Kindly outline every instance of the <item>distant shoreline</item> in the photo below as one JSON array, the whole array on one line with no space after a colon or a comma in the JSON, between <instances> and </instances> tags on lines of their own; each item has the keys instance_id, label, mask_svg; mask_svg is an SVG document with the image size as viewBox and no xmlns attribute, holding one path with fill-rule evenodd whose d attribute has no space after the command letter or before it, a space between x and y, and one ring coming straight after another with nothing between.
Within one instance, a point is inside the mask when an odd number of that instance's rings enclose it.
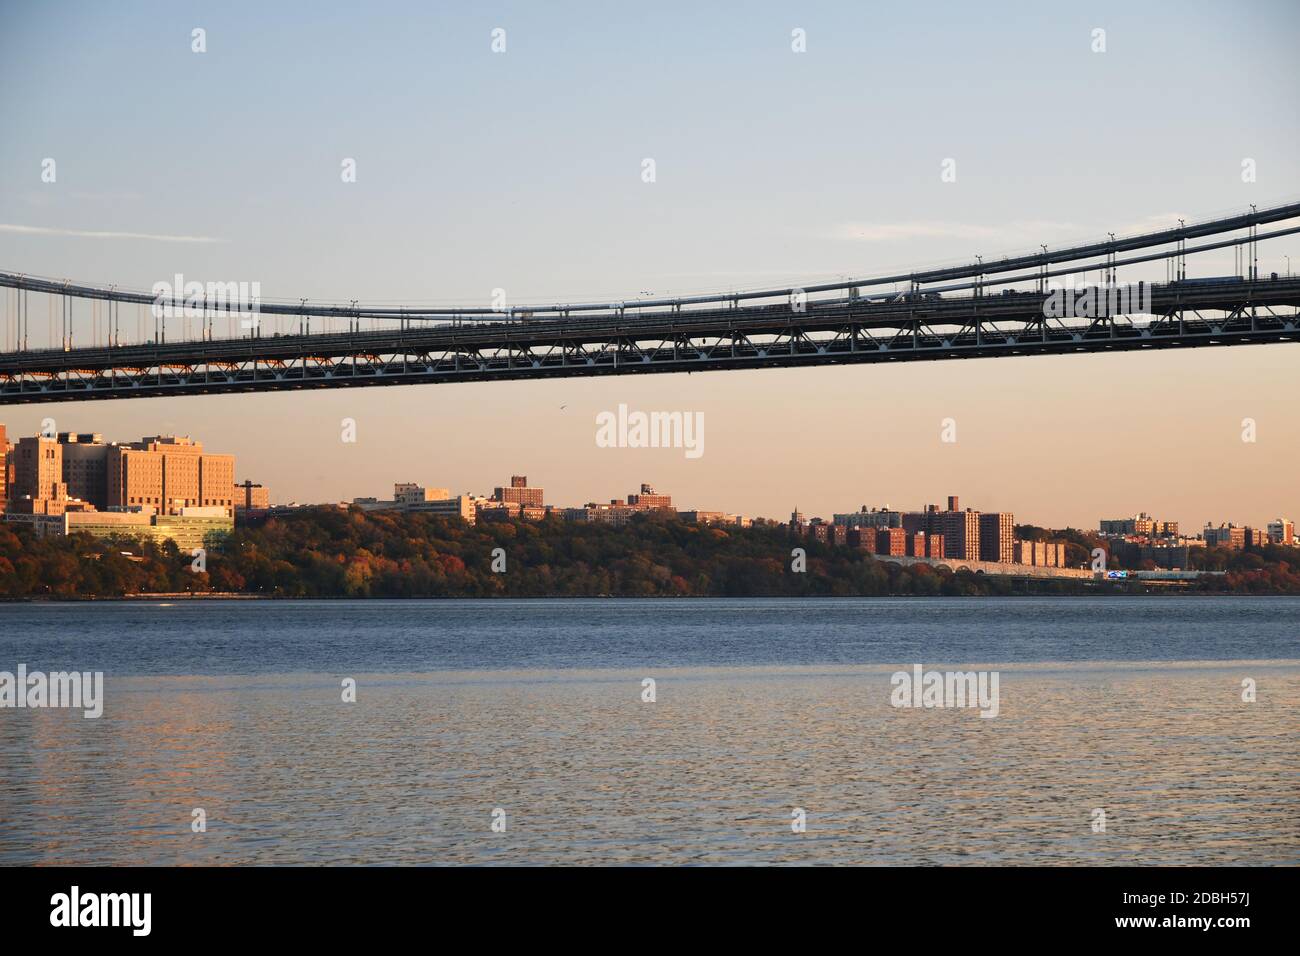
<instances>
[{"instance_id":1,"label":"distant shoreline","mask_svg":"<svg viewBox=\"0 0 1300 956\"><path fill-rule=\"evenodd\" d=\"M0 527L0 596L16 600L247 600L275 598L474 598L901 597L1113 593L1300 594L1300 548L1207 548L1184 573L1122 567L1101 536L1069 529L1052 533L1064 540L1065 562L1060 568L960 561L941 563L899 555L878 555L847 544L793 536L783 527L719 528L646 513L622 526L558 520L467 523L432 514L306 508L300 512L237 528L205 551L182 551L174 543L98 538L85 534L41 537L25 527ZM1087 571L1100 549L1106 577Z\"/></svg>"},{"instance_id":2,"label":"distant shoreline","mask_svg":"<svg viewBox=\"0 0 1300 956\"><path fill-rule=\"evenodd\" d=\"M625 596L612 594L527 596L513 595L441 596L316 596L262 595L242 593L150 593L110 596L50 596L0 597L0 604L149 603L160 601L205 601L330 602L358 601L367 602L546 601L550 602L602 600L660 602L787 600L814 602L868 600L930 600L939 599L957 601L989 599L1043 600L1073 597L1095 599L1120 598L1151 598L1156 599L1186 597L1213 599L1230 598L1252 599L1293 598L1298 596L1281 593L1250 594L1229 592L1208 592L1170 589L1147 591L1090 591L1032 594L1013 594L925 595L899 593L882 595L680 595Z\"/></svg>"}]
</instances>

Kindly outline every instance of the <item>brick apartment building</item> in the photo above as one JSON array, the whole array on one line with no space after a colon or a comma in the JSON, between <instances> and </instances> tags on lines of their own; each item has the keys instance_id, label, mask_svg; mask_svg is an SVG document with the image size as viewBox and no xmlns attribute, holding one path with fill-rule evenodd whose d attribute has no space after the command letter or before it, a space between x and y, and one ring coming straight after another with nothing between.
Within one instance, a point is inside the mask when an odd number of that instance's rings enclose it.
<instances>
[{"instance_id":1,"label":"brick apartment building","mask_svg":"<svg viewBox=\"0 0 1300 956\"><path fill-rule=\"evenodd\" d=\"M983 561L1009 563L1014 561L1014 515L1010 513L980 513L978 519L979 558Z\"/></svg>"},{"instance_id":2,"label":"brick apartment building","mask_svg":"<svg viewBox=\"0 0 1300 956\"><path fill-rule=\"evenodd\" d=\"M1162 537L1177 536L1179 532L1179 523L1174 521L1161 521L1153 518L1148 514L1143 512L1131 518L1117 519L1101 519L1099 526L1100 533L1104 535L1131 536L1158 536Z\"/></svg>"},{"instance_id":3,"label":"brick apartment building","mask_svg":"<svg viewBox=\"0 0 1300 956\"><path fill-rule=\"evenodd\" d=\"M657 493L651 484L641 483L640 492L627 495L627 502L629 506L645 510L673 510L671 495Z\"/></svg>"},{"instance_id":4,"label":"brick apartment building","mask_svg":"<svg viewBox=\"0 0 1300 956\"><path fill-rule=\"evenodd\" d=\"M875 529L876 539L875 554L890 556L904 556L907 552L907 533L902 527L889 527Z\"/></svg>"},{"instance_id":5,"label":"brick apartment building","mask_svg":"<svg viewBox=\"0 0 1300 956\"><path fill-rule=\"evenodd\" d=\"M962 511L955 509L956 498L949 498L949 510L941 514L941 528L945 541L946 557L964 560L979 560L980 554L979 535L979 513L971 510Z\"/></svg>"},{"instance_id":6,"label":"brick apartment building","mask_svg":"<svg viewBox=\"0 0 1300 956\"><path fill-rule=\"evenodd\" d=\"M509 487L495 487L491 500L498 502L521 505L539 508L543 506L544 498L543 488L529 488L526 476L512 476Z\"/></svg>"}]
</instances>

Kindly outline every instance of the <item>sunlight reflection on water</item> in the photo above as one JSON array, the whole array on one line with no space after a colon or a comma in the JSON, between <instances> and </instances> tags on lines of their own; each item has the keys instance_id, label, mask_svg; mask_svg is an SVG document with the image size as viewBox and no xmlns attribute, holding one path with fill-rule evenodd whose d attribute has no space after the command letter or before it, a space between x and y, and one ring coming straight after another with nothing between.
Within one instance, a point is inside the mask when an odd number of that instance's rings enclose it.
<instances>
[{"instance_id":1,"label":"sunlight reflection on water","mask_svg":"<svg viewBox=\"0 0 1300 956\"><path fill-rule=\"evenodd\" d=\"M0 711L0 863L232 864L237 863L802 863L1267 864L1300 862L1300 721L1300 661L1171 663L1003 664L1000 717L983 721L971 710L899 710L889 706L889 667L840 665L500 671L462 670L358 677L358 702L342 704L337 674L108 677L106 715L97 721L60 711ZM641 680L657 677L658 702L641 703ZM1241 678L1258 681L1258 702L1241 702ZM807 833L790 832L793 807L807 809ZM207 833L190 832L192 808L207 811ZM1091 832L1091 811L1106 809L1107 833ZM507 832L489 829L494 807L507 810Z\"/></svg>"}]
</instances>

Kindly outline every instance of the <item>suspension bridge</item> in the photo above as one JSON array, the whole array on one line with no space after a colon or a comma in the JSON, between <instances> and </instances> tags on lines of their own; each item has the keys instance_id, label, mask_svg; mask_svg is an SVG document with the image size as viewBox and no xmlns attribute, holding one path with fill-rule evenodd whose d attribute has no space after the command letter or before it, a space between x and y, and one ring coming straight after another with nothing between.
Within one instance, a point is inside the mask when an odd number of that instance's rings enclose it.
<instances>
[{"instance_id":1,"label":"suspension bridge","mask_svg":"<svg viewBox=\"0 0 1300 956\"><path fill-rule=\"evenodd\" d=\"M1293 342L1300 333L1300 280L1286 271L1259 272L1259 244L1300 233L1300 203L1291 203L1072 246L924 270L789 287L666 298L511 306L386 306L308 301L231 301L231 287L136 291L0 271L4 299L0 340L0 404L578 376L1015 356ZM1234 274L1189 277L1187 258L1226 250L1235 254ZM1164 282L1119 283L1119 269L1164 262ZM46 341L33 344L32 301L48 321ZM1092 272L1102 279L1093 286L1074 282Z\"/></svg>"}]
</instances>

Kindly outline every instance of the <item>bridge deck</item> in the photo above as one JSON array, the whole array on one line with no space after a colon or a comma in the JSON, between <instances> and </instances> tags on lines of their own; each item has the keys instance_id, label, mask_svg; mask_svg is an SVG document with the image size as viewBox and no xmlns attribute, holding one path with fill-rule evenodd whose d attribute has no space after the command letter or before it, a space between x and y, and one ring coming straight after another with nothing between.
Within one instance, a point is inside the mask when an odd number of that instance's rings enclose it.
<instances>
[{"instance_id":1,"label":"bridge deck","mask_svg":"<svg viewBox=\"0 0 1300 956\"><path fill-rule=\"evenodd\" d=\"M1282 279L1149 286L1149 311L1137 315L1055 318L1045 316L1046 295L1014 290L997 294L875 300L844 298L803 303L762 304L639 315L620 311L557 319L449 323L374 331L273 336L250 331L246 337L110 347L35 350L0 354L0 404L250 391L875 362L1288 342L1297 340L1300 279Z\"/></svg>"}]
</instances>

